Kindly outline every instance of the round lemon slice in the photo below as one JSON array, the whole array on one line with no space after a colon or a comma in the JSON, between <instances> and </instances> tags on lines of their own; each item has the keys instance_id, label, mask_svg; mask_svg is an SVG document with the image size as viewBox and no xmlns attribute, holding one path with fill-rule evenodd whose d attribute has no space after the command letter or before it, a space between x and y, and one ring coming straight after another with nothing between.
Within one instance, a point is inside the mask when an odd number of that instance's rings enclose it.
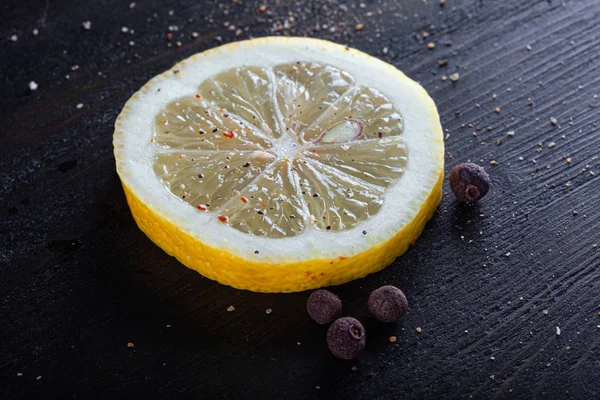
<instances>
[{"instance_id":1,"label":"round lemon slice","mask_svg":"<svg viewBox=\"0 0 600 400\"><path fill-rule=\"evenodd\" d=\"M147 83L125 105L115 124L114 145L117 168L134 219L150 239L180 262L207 277L237 288L265 292L293 292L346 282L385 268L414 242L440 202L444 155L442 132L436 107L423 88L394 67L356 50L321 40L269 37L225 45L190 57Z\"/></svg>"}]
</instances>

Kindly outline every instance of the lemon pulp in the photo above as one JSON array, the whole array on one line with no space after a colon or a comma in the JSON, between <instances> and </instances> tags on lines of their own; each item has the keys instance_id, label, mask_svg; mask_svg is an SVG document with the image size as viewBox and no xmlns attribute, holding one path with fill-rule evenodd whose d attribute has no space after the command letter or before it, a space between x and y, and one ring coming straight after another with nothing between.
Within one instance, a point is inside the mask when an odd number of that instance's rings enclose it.
<instances>
[{"instance_id":1,"label":"lemon pulp","mask_svg":"<svg viewBox=\"0 0 600 400\"><path fill-rule=\"evenodd\" d=\"M402 116L394 105L380 92L372 88L358 86L351 75L333 66L314 63L295 62L270 68L244 67L232 68L201 83L196 94L171 101L155 117L154 141L155 151L154 170L168 189L199 212L214 213L221 221L242 232L271 238L290 237L309 229L336 231L352 228L376 213L385 199L386 189L401 177L408 155L402 136Z\"/></svg>"}]
</instances>

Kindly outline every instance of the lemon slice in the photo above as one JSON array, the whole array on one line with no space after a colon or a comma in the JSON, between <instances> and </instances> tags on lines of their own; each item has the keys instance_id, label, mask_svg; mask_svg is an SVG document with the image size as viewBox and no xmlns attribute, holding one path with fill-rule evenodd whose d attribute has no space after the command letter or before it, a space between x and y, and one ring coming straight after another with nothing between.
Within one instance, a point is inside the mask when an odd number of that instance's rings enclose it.
<instances>
[{"instance_id":1,"label":"lemon slice","mask_svg":"<svg viewBox=\"0 0 600 400\"><path fill-rule=\"evenodd\" d=\"M125 105L115 124L114 145L117 168L132 213L139 227L162 249L202 275L233 287L264 292L290 292L343 283L382 269L403 253L418 236L440 202L444 155L442 133L436 107L423 88L390 65L358 51L322 40L268 37L226 45L195 55L148 82Z\"/></svg>"}]
</instances>

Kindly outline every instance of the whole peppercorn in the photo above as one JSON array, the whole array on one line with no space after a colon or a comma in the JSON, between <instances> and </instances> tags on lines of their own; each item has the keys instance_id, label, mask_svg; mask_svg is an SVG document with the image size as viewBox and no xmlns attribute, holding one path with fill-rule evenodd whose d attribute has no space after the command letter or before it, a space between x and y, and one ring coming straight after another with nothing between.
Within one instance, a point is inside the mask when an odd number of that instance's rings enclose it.
<instances>
[{"instance_id":1,"label":"whole peppercorn","mask_svg":"<svg viewBox=\"0 0 600 400\"><path fill-rule=\"evenodd\" d=\"M321 289L312 293L307 300L307 309L308 313L313 320L319 324L326 324L332 322L341 315L342 309L342 304L340 299L336 295L329 291Z\"/></svg>"},{"instance_id":2,"label":"whole peppercorn","mask_svg":"<svg viewBox=\"0 0 600 400\"><path fill-rule=\"evenodd\" d=\"M490 181L489 176L481 166L473 163L463 163L456 166L452 171L450 175L450 186L458 201L462 202L471 203L475 202L485 196L489 189Z\"/></svg>"},{"instance_id":3,"label":"whole peppercorn","mask_svg":"<svg viewBox=\"0 0 600 400\"><path fill-rule=\"evenodd\" d=\"M343 317L335 321L330 327L327 333L327 341L328 347L333 355L344 360L350 360L354 358L364 349L366 342L366 335L364 327L359 321L354 318L348 317Z\"/></svg>"},{"instance_id":4,"label":"whole peppercorn","mask_svg":"<svg viewBox=\"0 0 600 400\"><path fill-rule=\"evenodd\" d=\"M403 292L399 289L391 285L387 285L379 288L372 292L368 300L368 308L372 315L379 321L386 323L398 321L408 310L408 302Z\"/></svg>"}]
</instances>

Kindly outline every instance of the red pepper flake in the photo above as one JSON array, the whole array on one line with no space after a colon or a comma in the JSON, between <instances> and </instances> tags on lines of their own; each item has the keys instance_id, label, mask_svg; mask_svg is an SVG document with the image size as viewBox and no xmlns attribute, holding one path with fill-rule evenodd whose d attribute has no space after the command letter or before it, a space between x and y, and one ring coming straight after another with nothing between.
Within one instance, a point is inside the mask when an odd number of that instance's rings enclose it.
<instances>
[{"instance_id":1,"label":"red pepper flake","mask_svg":"<svg viewBox=\"0 0 600 400\"><path fill-rule=\"evenodd\" d=\"M173 34L170 32L166 34L167 41L168 39L169 41L172 40Z\"/></svg>"},{"instance_id":2,"label":"red pepper flake","mask_svg":"<svg viewBox=\"0 0 600 400\"><path fill-rule=\"evenodd\" d=\"M182 159L184 157L181 155L179 155L179 159Z\"/></svg>"},{"instance_id":3,"label":"red pepper flake","mask_svg":"<svg viewBox=\"0 0 600 400\"><path fill-rule=\"evenodd\" d=\"M241 197L240 199L243 203L247 203L247 199L245 197Z\"/></svg>"},{"instance_id":4,"label":"red pepper flake","mask_svg":"<svg viewBox=\"0 0 600 400\"><path fill-rule=\"evenodd\" d=\"M175 74L177 74L181 71L179 70L174 70L173 73Z\"/></svg>"},{"instance_id":5,"label":"red pepper flake","mask_svg":"<svg viewBox=\"0 0 600 400\"><path fill-rule=\"evenodd\" d=\"M218 216L218 220L223 223L227 223L228 222L228 218L225 216Z\"/></svg>"},{"instance_id":6,"label":"red pepper flake","mask_svg":"<svg viewBox=\"0 0 600 400\"><path fill-rule=\"evenodd\" d=\"M198 94L197 94L194 96L198 99L199 99L202 97Z\"/></svg>"},{"instance_id":7,"label":"red pepper flake","mask_svg":"<svg viewBox=\"0 0 600 400\"><path fill-rule=\"evenodd\" d=\"M153 142L153 138L151 138L150 140L151 144Z\"/></svg>"},{"instance_id":8,"label":"red pepper flake","mask_svg":"<svg viewBox=\"0 0 600 400\"><path fill-rule=\"evenodd\" d=\"M230 138L233 138L234 136L234 132L232 131L225 131L224 133L223 131L223 136Z\"/></svg>"},{"instance_id":9,"label":"red pepper flake","mask_svg":"<svg viewBox=\"0 0 600 400\"><path fill-rule=\"evenodd\" d=\"M206 211L207 209L206 207L202 205L198 205L197 208L198 209L202 211Z\"/></svg>"},{"instance_id":10,"label":"red pepper flake","mask_svg":"<svg viewBox=\"0 0 600 400\"><path fill-rule=\"evenodd\" d=\"M260 13L264 13L265 12L267 8L266 5L261 5L258 10L259 10Z\"/></svg>"},{"instance_id":11,"label":"red pepper flake","mask_svg":"<svg viewBox=\"0 0 600 400\"><path fill-rule=\"evenodd\" d=\"M266 208L267 206L266 202L265 204L264 202L262 205L263 208Z\"/></svg>"}]
</instances>

